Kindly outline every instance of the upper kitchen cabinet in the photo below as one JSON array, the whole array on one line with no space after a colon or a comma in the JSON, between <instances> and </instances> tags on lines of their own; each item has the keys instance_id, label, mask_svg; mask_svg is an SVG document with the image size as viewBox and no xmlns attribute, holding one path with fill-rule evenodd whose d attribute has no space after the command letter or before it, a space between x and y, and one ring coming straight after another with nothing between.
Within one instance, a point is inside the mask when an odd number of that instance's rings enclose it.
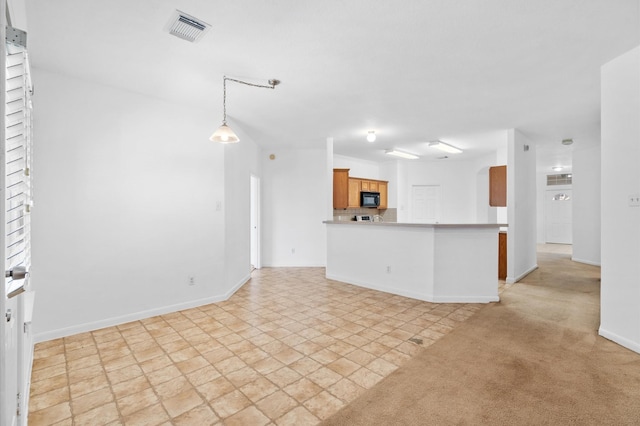
<instances>
[{"instance_id":1,"label":"upper kitchen cabinet","mask_svg":"<svg viewBox=\"0 0 640 426\"><path fill-rule=\"evenodd\" d=\"M507 165L503 166L489 167L489 205L496 207L507 207Z\"/></svg>"},{"instance_id":2,"label":"upper kitchen cabinet","mask_svg":"<svg viewBox=\"0 0 640 426\"><path fill-rule=\"evenodd\" d=\"M361 182L361 191L375 192L379 192L378 185L379 185L377 181L373 181L363 180Z\"/></svg>"},{"instance_id":3,"label":"upper kitchen cabinet","mask_svg":"<svg viewBox=\"0 0 640 426\"><path fill-rule=\"evenodd\" d=\"M349 204L349 177L348 175L349 169L333 169L333 209L346 209Z\"/></svg>"},{"instance_id":4,"label":"upper kitchen cabinet","mask_svg":"<svg viewBox=\"0 0 640 426\"><path fill-rule=\"evenodd\" d=\"M350 178L348 180L348 203L347 208L360 208L360 194L362 186L362 182L360 179Z\"/></svg>"},{"instance_id":5,"label":"upper kitchen cabinet","mask_svg":"<svg viewBox=\"0 0 640 426\"><path fill-rule=\"evenodd\" d=\"M380 192L380 205L379 209L387 209L388 200L388 181L383 181L349 177L349 169L333 169L333 209L360 208L360 194L362 191L369 192Z\"/></svg>"},{"instance_id":6,"label":"upper kitchen cabinet","mask_svg":"<svg viewBox=\"0 0 640 426\"><path fill-rule=\"evenodd\" d=\"M380 194L380 204L379 209L387 209L388 207L388 182L378 182L378 190Z\"/></svg>"}]
</instances>

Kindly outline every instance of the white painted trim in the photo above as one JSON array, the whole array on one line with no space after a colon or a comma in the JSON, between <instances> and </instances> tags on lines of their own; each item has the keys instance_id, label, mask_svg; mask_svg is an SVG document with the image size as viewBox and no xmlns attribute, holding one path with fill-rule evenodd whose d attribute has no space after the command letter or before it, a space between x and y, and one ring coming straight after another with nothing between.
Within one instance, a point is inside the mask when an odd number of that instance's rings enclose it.
<instances>
[{"instance_id":1,"label":"white painted trim","mask_svg":"<svg viewBox=\"0 0 640 426\"><path fill-rule=\"evenodd\" d=\"M331 274L327 274L325 278L347 284L353 285L364 288L415 299L435 303L481 303L498 302L500 297L480 296L439 296L435 297L431 294L422 294L394 288L359 282L351 279Z\"/></svg>"},{"instance_id":2,"label":"white painted trim","mask_svg":"<svg viewBox=\"0 0 640 426\"><path fill-rule=\"evenodd\" d=\"M580 263L589 265L601 267L601 263L599 262L595 262L581 259L572 257L572 261Z\"/></svg>"},{"instance_id":3,"label":"white painted trim","mask_svg":"<svg viewBox=\"0 0 640 426\"><path fill-rule=\"evenodd\" d=\"M202 306L227 300L251 278L248 274L223 295L219 295L166 306L105 319L64 328L45 332L33 335L34 343L38 343L46 341L118 325L147 318Z\"/></svg>"},{"instance_id":4,"label":"white painted trim","mask_svg":"<svg viewBox=\"0 0 640 426\"><path fill-rule=\"evenodd\" d=\"M600 327L599 330L599 335L620 345L635 352L640 353L640 343L636 342L620 336L614 333L608 331Z\"/></svg>"},{"instance_id":5,"label":"white painted trim","mask_svg":"<svg viewBox=\"0 0 640 426\"><path fill-rule=\"evenodd\" d=\"M320 264L306 264L302 265L298 264L275 264L269 263L271 264L263 264L262 267L275 268L326 268L326 263Z\"/></svg>"},{"instance_id":6,"label":"white painted trim","mask_svg":"<svg viewBox=\"0 0 640 426\"><path fill-rule=\"evenodd\" d=\"M435 296L431 302L436 303L483 303L500 302L499 296L463 296L465 297L457 296L449 296L443 295L443 296Z\"/></svg>"},{"instance_id":7,"label":"white painted trim","mask_svg":"<svg viewBox=\"0 0 640 426\"><path fill-rule=\"evenodd\" d=\"M528 275L539 267L536 263L534 266L517 277L515 280L511 277L507 277L505 281L506 283L511 284L518 282Z\"/></svg>"}]
</instances>

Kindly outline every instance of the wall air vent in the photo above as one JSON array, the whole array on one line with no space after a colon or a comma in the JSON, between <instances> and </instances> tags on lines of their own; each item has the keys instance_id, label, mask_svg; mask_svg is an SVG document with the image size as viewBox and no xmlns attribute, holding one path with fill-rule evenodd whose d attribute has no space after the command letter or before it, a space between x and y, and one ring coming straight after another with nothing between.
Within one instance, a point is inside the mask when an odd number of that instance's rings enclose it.
<instances>
[{"instance_id":1,"label":"wall air vent","mask_svg":"<svg viewBox=\"0 0 640 426\"><path fill-rule=\"evenodd\" d=\"M205 22L183 12L176 10L171 17L165 29L171 34L182 39L192 42L198 42L211 27L211 25L206 23Z\"/></svg>"}]
</instances>

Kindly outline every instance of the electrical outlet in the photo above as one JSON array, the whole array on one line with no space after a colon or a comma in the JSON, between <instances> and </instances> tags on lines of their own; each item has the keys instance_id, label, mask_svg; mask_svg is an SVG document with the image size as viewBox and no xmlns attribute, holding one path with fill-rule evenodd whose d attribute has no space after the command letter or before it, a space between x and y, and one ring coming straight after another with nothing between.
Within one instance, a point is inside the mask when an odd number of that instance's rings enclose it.
<instances>
[{"instance_id":1,"label":"electrical outlet","mask_svg":"<svg viewBox=\"0 0 640 426\"><path fill-rule=\"evenodd\" d=\"M640 207L640 194L633 194L628 196L628 203L630 207Z\"/></svg>"},{"instance_id":2,"label":"electrical outlet","mask_svg":"<svg viewBox=\"0 0 640 426\"><path fill-rule=\"evenodd\" d=\"M386 271L388 274L391 273L391 267L389 266L387 266Z\"/></svg>"},{"instance_id":3,"label":"electrical outlet","mask_svg":"<svg viewBox=\"0 0 640 426\"><path fill-rule=\"evenodd\" d=\"M190 286L194 286L196 283L195 277L191 276L189 277L188 278L188 285Z\"/></svg>"},{"instance_id":4,"label":"electrical outlet","mask_svg":"<svg viewBox=\"0 0 640 426\"><path fill-rule=\"evenodd\" d=\"M292 248L291 251L292 254L295 254L295 248Z\"/></svg>"}]
</instances>

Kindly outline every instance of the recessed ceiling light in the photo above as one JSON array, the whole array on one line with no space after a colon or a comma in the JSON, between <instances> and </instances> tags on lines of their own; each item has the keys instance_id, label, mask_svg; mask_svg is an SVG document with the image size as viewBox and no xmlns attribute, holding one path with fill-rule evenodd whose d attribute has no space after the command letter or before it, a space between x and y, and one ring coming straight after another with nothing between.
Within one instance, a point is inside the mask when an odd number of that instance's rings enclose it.
<instances>
[{"instance_id":1,"label":"recessed ceiling light","mask_svg":"<svg viewBox=\"0 0 640 426\"><path fill-rule=\"evenodd\" d=\"M396 156L405 159L417 159L420 157L419 156L409 153L401 151L399 151L395 149L389 149L385 151L386 154Z\"/></svg>"},{"instance_id":2,"label":"recessed ceiling light","mask_svg":"<svg viewBox=\"0 0 640 426\"><path fill-rule=\"evenodd\" d=\"M557 171L559 171L563 170L563 167L559 166L555 166L551 168L553 169L551 170Z\"/></svg>"},{"instance_id":3,"label":"recessed ceiling light","mask_svg":"<svg viewBox=\"0 0 640 426\"><path fill-rule=\"evenodd\" d=\"M433 141L428 143L429 148L430 147L435 148L448 153L460 153L464 152L460 149L451 145L445 143L439 140L435 141Z\"/></svg>"},{"instance_id":4,"label":"recessed ceiling light","mask_svg":"<svg viewBox=\"0 0 640 426\"><path fill-rule=\"evenodd\" d=\"M370 142L374 142L376 139L376 134L374 130L369 130L367 136L367 141Z\"/></svg>"}]
</instances>

